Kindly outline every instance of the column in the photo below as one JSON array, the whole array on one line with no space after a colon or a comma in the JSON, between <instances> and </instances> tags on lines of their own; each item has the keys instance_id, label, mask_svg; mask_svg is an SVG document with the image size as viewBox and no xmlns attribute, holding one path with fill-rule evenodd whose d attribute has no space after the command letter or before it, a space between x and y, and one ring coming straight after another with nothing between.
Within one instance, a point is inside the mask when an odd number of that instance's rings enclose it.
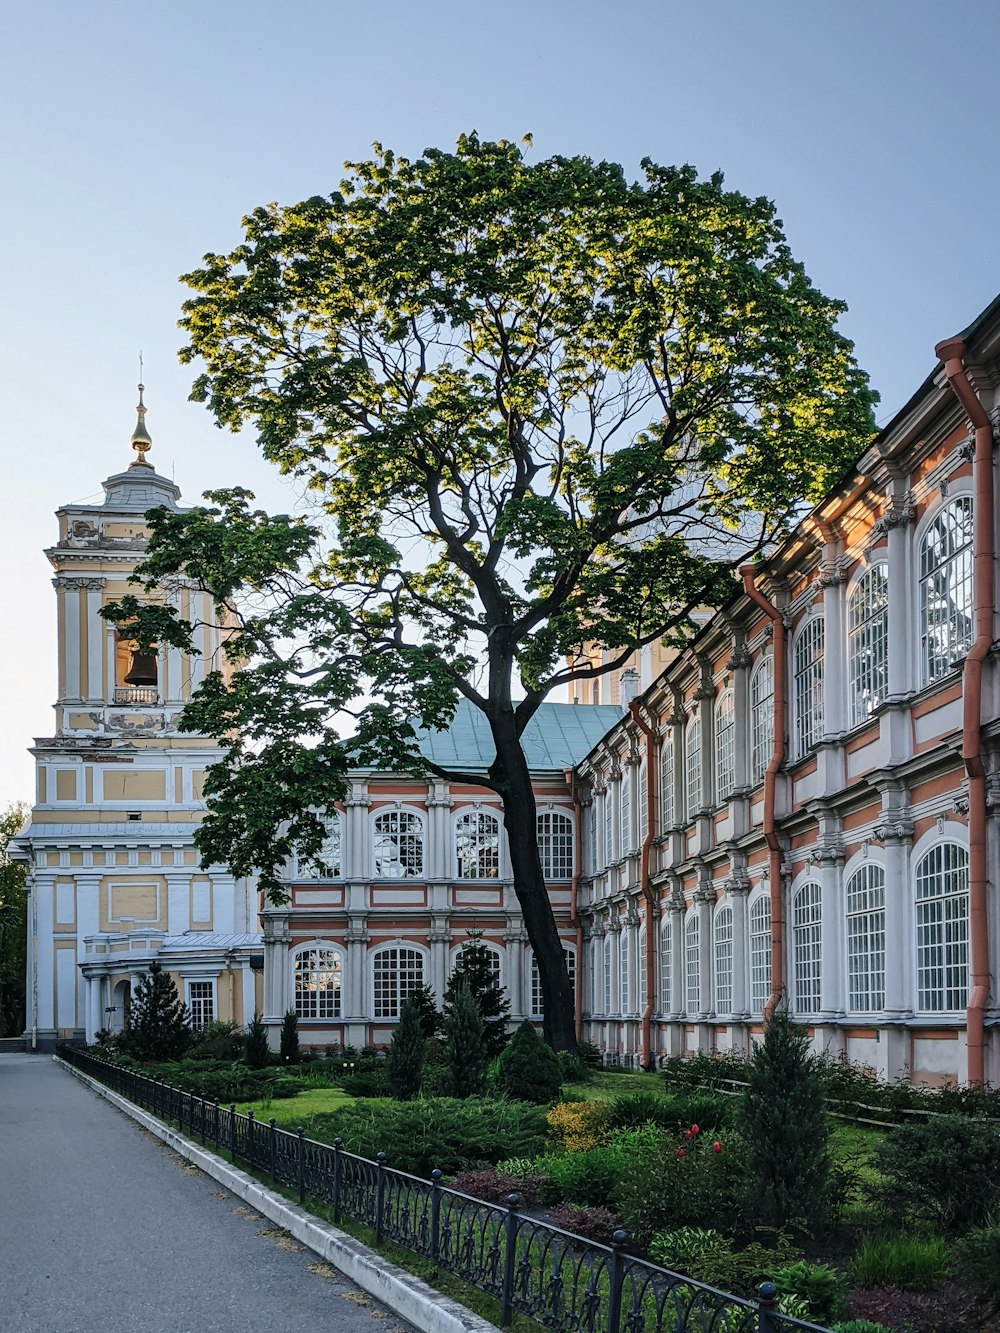
<instances>
[{"instance_id":1,"label":"column","mask_svg":"<svg viewBox=\"0 0 1000 1333\"><path fill-rule=\"evenodd\" d=\"M911 497L905 497L901 503L893 502L882 520L888 528L888 628L889 632L888 657L889 698L892 702L904 698L920 675L919 663L915 676L911 668L914 652L912 628L910 622L910 603L913 590L910 584L907 529L915 512Z\"/></svg>"},{"instance_id":2,"label":"column","mask_svg":"<svg viewBox=\"0 0 1000 1333\"><path fill-rule=\"evenodd\" d=\"M102 578L90 578L84 581L86 589L86 618L88 673L88 684L87 697L89 701L100 702L104 697L104 624L98 613L102 603L102 593L106 580Z\"/></svg>"},{"instance_id":3,"label":"column","mask_svg":"<svg viewBox=\"0 0 1000 1333\"><path fill-rule=\"evenodd\" d=\"M264 965L264 1010L263 1019L268 1028L268 1041L272 1049L277 1049L282 1018L289 1006L288 999L289 946L290 942L289 925L286 911L272 908L263 913Z\"/></svg>"},{"instance_id":4,"label":"column","mask_svg":"<svg viewBox=\"0 0 1000 1333\"><path fill-rule=\"evenodd\" d=\"M913 1015L914 978L912 974L911 955L912 948L909 929L911 893L910 880L910 857L913 829L900 789L883 792L884 817L874 830L875 838L885 844L885 1021L889 1026L883 1028L879 1051L880 1075L891 1080L904 1074L909 1063L905 1028L901 1025ZM887 801L892 808L886 811Z\"/></svg>"},{"instance_id":5,"label":"column","mask_svg":"<svg viewBox=\"0 0 1000 1333\"><path fill-rule=\"evenodd\" d=\"M60 575L54 582L58 588L62 606L62 623L64 627L64 635L61 647L62 666L64 675L60 688L60 698L79 700L81 696L80 629L80 580Z\"/></svg>"},{"instance_id":6,"label":"column","mask_svg":"<svg viewBox=\"0 0 1000 1333\"><path fill-rule=\"evenodd\" d=\"M507 988L510 1001L512 1022L521 1022L525 1016L523 984L523 968L525 933L520 917L510 916L504 936L507 955Z\"/></svg>"},{"instance_id":7,"label":"column","mask_svg":"<svg viewBox=\"0 0 1000 1333\"><path fill-rule=\"evenodd\" d=\"M370 849L371 843L368 814L370 803L366 782L354 781L344 803L342 861L345 880L366 880L370 874Z\"/></svg>"},{"instance_id":8,"label":"column","mask_svg":"<svg viewBox=\"0 0 1000 1333\"><path fill-rule=\"evenodd\" d=\"M750 1009L747 968L748 944L747 900L749 892L749 878L745 867L735 868L726 885L729 894L733 925L732 1012L733 1020L748 1018Z\"/></svg>"},{"instance_id":9,"label":"column","mask_svg":"<svg viewBox=\"0 0 1000 1333\"><path fill-rule=\"evenodd\" d=\"M452 938L447 914L433 914L431 921L431 926L426 938L430 949L430 984L440 1004L443 1000L448 980L448 959L449 945Z\"/></svg>"},{"instance_id":10,"label":"column","mask_svg":"<svg viewBox=\"0 0 1000 1333\"><path fill-rule=\"evenodd\" d=\"M448 784L436 779L431 779L426 803L428 821L425 873L429 879L450 880L453 876L453 870L449 815L452 805Z\"/></svg>"}]
</instances>

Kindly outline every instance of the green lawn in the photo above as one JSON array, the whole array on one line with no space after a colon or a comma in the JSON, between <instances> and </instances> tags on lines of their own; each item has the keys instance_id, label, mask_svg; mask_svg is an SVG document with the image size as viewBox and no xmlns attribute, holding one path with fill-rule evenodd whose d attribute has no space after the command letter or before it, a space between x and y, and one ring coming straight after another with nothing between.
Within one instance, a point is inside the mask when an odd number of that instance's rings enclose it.
<instances>
[{"instance_id":1,"label":"green lawn","mask_svg":"<svg viewBox=\"0 0 1000 1333\"><path fill-rule=\"evenodd\" d=\"M239 1113L245 1114L252 1110L256 1119L267 1123L273 1116L278 1127L294 1131L313 1114L330 1112L352 1103L356 1099L334 1086L307 1089L291 1098L276 1098L238 1104Z\"/></svg>"},{"instance_id":2,"label":"green lawn","mask_svg":"<svg viewBox=\"0 0 1000 1333\"><path fill-rule=\"evenodd\" d=\"M657 1074L640 1071L596 1070L592 1080L585 1083L564 1085L560 1100L569 1102L573 1101L596 1100L609 1101L617 1096L642 1090L664 1092L665 1088L661 1077Z\"/></svg>"}]
</instances>

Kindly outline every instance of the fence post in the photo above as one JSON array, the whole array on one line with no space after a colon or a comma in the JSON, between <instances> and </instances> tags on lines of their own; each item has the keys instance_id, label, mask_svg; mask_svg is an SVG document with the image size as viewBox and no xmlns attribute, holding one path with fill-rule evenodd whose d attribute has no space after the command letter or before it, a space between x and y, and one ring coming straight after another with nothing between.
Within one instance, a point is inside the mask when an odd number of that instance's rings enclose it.
<instances>
[{"instance_id":1,"label":"fence post","mask_svg":"<svg viewBox=\"0 0 1000 1333\"><path fill-rule=\"evenodd\" d=\"M248 1109L247 1115L248 1127L248 1161L252 1172L254 1165L255 1129L255 1124L254 1113L252 1109Z\"/></svg>"},{"instance_id":2,"label":"fence post","mask_svg":"<svg viewBox=\"0 0 1000 1333\"><path fill-rule=\"evenodd\" d=\"M236 1160L236 1104L231 1102L229 1110L230 1118L229 1141L231 1160L235 1166Z\"/></svg>"},{"instance_id":3,"label":"fence post","mask_svg":"<svg viewBox=\"0 0 1000 1333\"><path fill-rule=\"evenodd\" d=\"M273 1183L277 1184L276 1163L277 1147L276 1124L276 1119L272 1116L269 1121L270 1131L270 1172Z\"/></svg>"},{"instance_id":4,"label":"fence post","mask_svg":"<svg viewBox=\"0 0 1000 1333\"><path fill-rule=\"evenodd\" d=\"M376 1242L381 1243L383 1236L383 1214L385 1197L386 1165L386 1155L383 1151L377 1154L377 1186L376 1209Z\"/></svg>"},{"instance_id":5,"label":"fence post","mask_svg":"<svg viewBox=\"0 0 1000 1333\"><path fill-rule=\"evenodd\" d=\"M511 1193L506 1200L508 1212L504 1220L505 1240L505 1250L501 1297L501 1326L509 1326L513 1316L513 1295L517 1241L519 1219L517 1210L521 1199L517 1193Z\"/></svg>"},{"instance_id":6,"label":"fence post","mask_svg":"<svg viewBox=\"0 0 1000 1333\"><path fill-rule=\"evenodd\" d=\"M207 1136L207 1103L204 1097L201 1100L201 1138L202 1146L206 1146Z\"/></svg>"},{"instance_id":7,"label":"fence post","mask_svg":"<svg viewBox=\"0 0 1000 1333\"><path fill-rule=\"evenodd\" d=\"M300 1126L297 1130L297 1177L299 1204L304 1206L305 1200L305 1163L304 1140L304 1127Z\"/></svg>"},{"instance_id":8,"label":"fence post","mask_svg":"<svg viewBox=\"0 0 1000 1333\"><path fill-rule=\"evenodd\" d=\"M612 1254L610 1278L608 1333L620 1333L622 1308L623 1281L624 1273L623 1248L627 1238L625 1232L619 1229L614 1232L612 1239Z\"/></svg>"},{"instance_id":9,"label":"fence post","mask_svg":"<svg viewBox=\"0 0 1000 1333\"><path fill-rule=\"evenodd\" d=\"M773 1282L767 1281L760 1285L758 1292L758 1327L759 1333L776 1333L777 1327L773 1317L777 1310L777 1288Z\"/></svg>"},{"instance_id":10,"label":"fence post","mask_svg":"<svg viewBox=\"0 0 1000 1333\"><path fill-rule=\"evenodd\" d=\"M342 1140L339 1136L334 1139L334 1165L332 1199L333 1219L335 1224L339 1224L340 1218L341 1194L341 1160Z\"/></svg>"},{"instance_id":11,"label":"fence post","mask_svg":"<svg viewBox=\"0 0 1000 1333\"><path fill-rule=\"evenodd\" d=\"M440 1213L442 1170L434 1169L431 1174L431 1218L430 1257L436 1261L439 1253Z\"/></svg>"},{"instance_id":12,"label":"fence post","mask_svg":"<svg viewBox=\"0 0 1000 1333\"><path fill-rule=\"evenodd\" d=\"M219 1100L217 1097L213 1102L214 1113L213 1116L213 1125L214 1129L213 1138L214 1145L217 1151L219 1147L220 1114L220 1109Z\"/></svg>"}]
</instances>

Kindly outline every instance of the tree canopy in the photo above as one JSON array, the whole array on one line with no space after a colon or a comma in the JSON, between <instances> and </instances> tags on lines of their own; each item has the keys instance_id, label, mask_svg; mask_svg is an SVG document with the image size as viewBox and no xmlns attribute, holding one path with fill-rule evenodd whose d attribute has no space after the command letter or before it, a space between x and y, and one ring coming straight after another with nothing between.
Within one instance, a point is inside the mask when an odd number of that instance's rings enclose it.
<instances>
[{"instance_id":1,"label":"tree canopy","mask_svg":"<svg viewBox=\"0 0 1000 1333\"><path fill-rule=\"evenodd\" d=\"M28 903L24 867L10 860L7 849L10 841L20 830L28 811L27 803L13 802L0 812L0 1037L19 1036L25 1029L26 1013L27 909Z\"/></svg>"},{"instance_id":2,"label":"tree canopy","mask_svg":"<svg viewBox=\"0 0 1000 1333\"><path fill-rule=\"evenodd\" d=\"M244 220L245 240L186 276L184 360L203 363L192 393L231 431L253 425L266 458L304 483L313 505L307 517L267 516L242 489L211 493L207 508L152 515L149 554L140 572L150 585L180 573L209 591L235 627L228 650L241 666L230 682L211 672L188 710L185 726L223 738L229 756L208 775L209 814L198 838L204 856L259 875L272 899L282 895L277 872L292 849L315 855L325 834L317 812L341 796L349 767L400 768L474 780L502 797L513 876L540 971L548 1035L567 1045L569 985L535 847L534 805L520 737L543 698L623 664L635 649L658 638L680 643L694 631L693 611L730 598L735 566L762 553L862 450L871 436L873 395L835 323L844 305L819 293L791 254L772 203L726 190L722 177L645 161L637 182L616 165L578 157L529 161L525 147L471 136L410 161L376 144L373 160L350 164L338 190L288 207L260 206ZM446 726L462 696L488 717L498 756L486 774L458 775L416 753L415 726ZM174 607L127 598L111 613L154 641L189 644L191 632ZM606 650L600 665L583 652L587 644Z\"/></svg>"}]
</instances>

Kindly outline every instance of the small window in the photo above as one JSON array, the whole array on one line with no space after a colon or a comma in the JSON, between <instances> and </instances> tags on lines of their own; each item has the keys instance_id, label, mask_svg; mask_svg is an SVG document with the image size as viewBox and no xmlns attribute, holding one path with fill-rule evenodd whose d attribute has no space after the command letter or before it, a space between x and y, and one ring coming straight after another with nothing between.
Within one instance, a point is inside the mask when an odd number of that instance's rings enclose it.
<instances>
[{"instance_id":1,"label":"small window","mask_svg":"<svg viewBox=\"0 0 1000 1333\"><path fill-rule=\"evenodd\" d=\"M423 852L424 844L423 821L419 815L405 811L390 810L377 815L374 821L374 878L395 879L418 877L423 875Z\"/></svg>"},{"instance_id":2,"label":"small window","mask_svg":"<svg viewBox=\"0 0 1000 1333\"><path fill-rule=\"evenodd\" d=\"M661 1013L670 1013L672 1004L671 988L672 980L672 921L669 914L661 924L660 937L660 977Z\"/></svg>"},{"instance_id":3,"label":"small window","mask_svg":"<svg viewBox=\"0 0 1000 1333\"><path fill-rule=\"evenodd\" d=\"M342 958L338 951L321 947L312 947L295 954L294 967L295 1011L298 1016L305 1019L335 1019L341 1017L342 971Z\"/></svg>"},{"instance_id":4,"label":"small window","mask_svg":"<svg viewBox=\"0 0 1000 1333\"><path fill-rule=\"evenodd\" d=\"M867 571L854 588L848 604L848 647L850 682L850 718L852 727L862 724L888 697L888 566L880 562Z\"/></svg>"},{"instance_id":5,"label":"small window","mask_svg":"<svg viewBox=\"0 0 1000 1333\"><path fill-rule=\"evenodd\" d=\"M885 877L883 867L873 862L865 864L851 875L846 885L846 919L848 962L848 1005L851 1012L874 1013L884 1009L885 989Z\"/></svg>"},{"instance_id":6,"label":"small window","mask_svg":"<svg viewBox=\"0 0 1000 1333\"><path fill-rule=\"evenodd\" d=\"M760 660L751 678L751 768L752 780L755 784L761 781L773 753L774 739L773 660L768 656Z\"/></svg>"},{"instance_id":7,"label":"small window","mask_svg":"<svg viewBox=\"0 0 1000 1333\"><path fill-rule=\"evenodd\" d=\"M968 991L969 948L968 852L955 843L943 843L932 848L919 862L916 869L916 922L918 1007L921 1012L955 1012L966 1008Z\"/></svg>"},{"instance_id":8,"label":"small window","mask_svg":"<svg viewBox=\"0 0 1000 1333\"><path fill-rule=\"evenodd\" d=\"M825 640L824 622L821 616L814 616L805 623L796 638L793 656L793 683L796 741L796 752L799 758L803 756L822 738L824 723L823 673Z\"/></svg>"},{"instance_id":9,"label":"small window","mask_svg":"<svg viewBox=\"0 0 1000 1333\"><path fill-rule=\"evenodd\" d=\"M339 878L342 872L341 865L341 827L339 815L334 813L323 817L326 833L319 849L313 858L297 858L297 878L305 880L322 880Z\"/></svg>"},{"instance_id":10,"label":"small window","mask_svg":"<svg viewBox=\"0 0 1000 1333\"><path fill-rule=\"evenodd\" d=\"M610 934L606 934L603 943L603 1011L605 1015L611 1014L612 980L612 940Z\"/></svg>"},{"instance_id":11,"label":"small window","mask_svg":"<svg viewBox=\"0 0 1000 1333\"><path fill-rule=\"evenodd\" d=\"M455 824L457 874L460 879L495 879L499 877L499 822L496 816L488 812L473 810L462 813Z\"/></svg>"},{"instance_id":12,"label":"small window","mask_svg":"<svg viewBox=\"0 0 1000 1333\"><path fill-rule=\"evenodd\" d=\"M543 877L547 881L569 880L573 877L574 854L574 825L571 817L558 811L547 811L537 815L537 837Z\"/></svg>"},{"instance_id":13,"label":"small window","mask_svg":"<svg viewBox=\"0 0 1000 1333\"><path fill-rule=\"evenodd\" d=\"M956 660L967 654L972 642L973 610L973 506L971 497L962 495L939 512L923 537L920 550L920 603L923 676L925 683L937 679L949 672Z\"/></svg>"},{"instance_id":14,"label":"small window","mask_svg":"<svg viewBox=\"0 0 1000 1333\"><path fill-rule=\"evenodd\" d=\"M424 957L418 950L402 947L391 947L378 950L373 957L373 980L374 1000L373 1015L375 1019L398 1019L401 1007L410 994L424 985Z\"/></svg>"},{"instance_id":15,"label":"small window","mask_svg":"<svg viewBox=\"0 0 1000 1333\"><path fill-rule=\"evenodd\" d=\"M666 832L675 826L674 781L674 752L672 735L668 731L661 740L660 753L660 809L661 831Z\"/></svg>"},{"instance_id":16,"label":"small window","mask_svg":"<svg viewBox=\"0 0 1000 1333\"><path fill-rule=\"evenodd\" d=\"M700 716L697 711L688 723L686 738L687 816L689 820L694 819L703 807L701 724Z\"/></svg>"},{"instance_id":17,"label":"small window","mask_svg":"<svg viewBox=\"0 0 1000 1333\"><path fill-rule=\"evenodd\" d=\"M623 926L620 932L619 941L619 1013L626 1014L631 1012L630 976L629 967L630 945L630 932L628 928Z\"/></svg>"},{"instance_id":18,"label":"small window","mask_svg":"<svg viewBox=\"0 0 1000 1333\"><path fill-rule=\"evenodd\" d=\"M196 1031L201 1031L206 1024L214 1020L214 991L215 985L213 981L190 981L188 985L188 1004L191 1016L191 1026Z\"/></svg>"}]
</instances>

